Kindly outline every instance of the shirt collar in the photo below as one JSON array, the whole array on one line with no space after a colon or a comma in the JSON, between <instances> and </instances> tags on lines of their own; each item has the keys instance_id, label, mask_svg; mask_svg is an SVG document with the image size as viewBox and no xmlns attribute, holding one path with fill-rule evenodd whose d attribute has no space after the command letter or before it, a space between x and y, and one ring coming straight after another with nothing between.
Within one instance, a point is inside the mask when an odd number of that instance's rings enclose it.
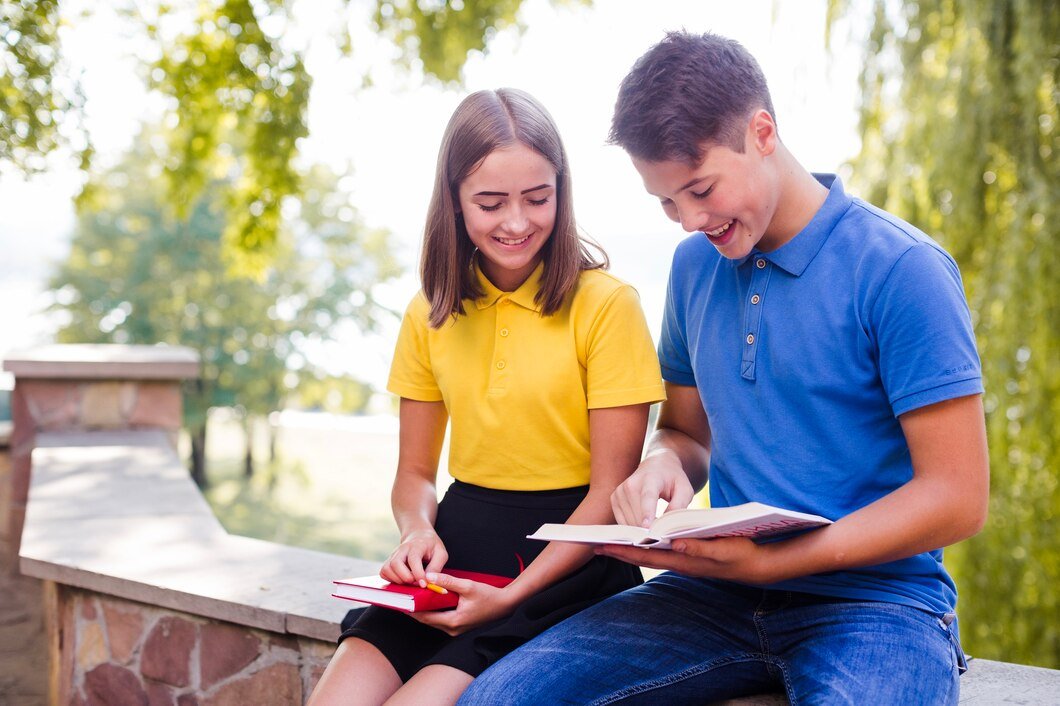
<instances>
[{"instance_id":1,"label":"shirt collar","mask_svg":"<svg viewBox=\"0 0 1060 706\"><path fill-rule=\"evenodd\" d=\"M535 301L535 296L539 290L544 268L544 262L539 262L535 269L521 286L513 292L505 292L496 287L483 273L479 264L478 255L473 260L474 275L484 294L475 300L476 309L482 310L494 305L503 297L507 297L513 302L529 310L540 312L542 307Z\"/></svg>"},{"instance_id":2,"label":"shirt collar","mask_svg":"<svg viewBox=\"0 0 1060 706\"><path fill-rule=\"evenodd\" d=\"M853 199L845 192L840 178L834 174L813 174L815 178L829 190L825 201L807 225L789 241L779 248L769 253L752 252L748 257L740 260L740 266L752 256L761 254L769 261L795 276L801 276L827 240L835 226L848 209Z\"/></svg>"}]
</instances>

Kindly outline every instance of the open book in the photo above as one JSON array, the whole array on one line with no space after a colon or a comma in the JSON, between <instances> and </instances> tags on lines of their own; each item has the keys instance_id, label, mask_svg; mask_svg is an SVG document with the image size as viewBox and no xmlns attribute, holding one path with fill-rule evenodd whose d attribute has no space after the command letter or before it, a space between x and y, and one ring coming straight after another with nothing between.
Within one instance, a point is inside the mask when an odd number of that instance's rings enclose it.
<instances>
[{"instance_id":1,"label":"open book","mask_svg":"<svg viewBox=\"0 0 1060 706\"><path fill-rule=\"evenodd\" d=\"M721 508L696 508L671 511L656 518L649 528L615 524L603 525L544 524L528 538L546 541L558 541L588 544L613 544L665 549L669 548L672 540L680 538L709 538L734 537L765 538L829 524L831 520L815 515L786 510L755 502Z\"/></svg>"}]
</instances>

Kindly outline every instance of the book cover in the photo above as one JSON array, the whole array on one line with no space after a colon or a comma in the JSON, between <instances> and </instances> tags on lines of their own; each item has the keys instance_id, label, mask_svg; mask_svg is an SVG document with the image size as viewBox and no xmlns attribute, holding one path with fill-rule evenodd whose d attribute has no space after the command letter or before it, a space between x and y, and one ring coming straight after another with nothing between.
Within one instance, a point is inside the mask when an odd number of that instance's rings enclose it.
<instances>
[{"instance_id":1,"label":"book cover","mask_svg":"<svg viewBox=\"0 0 1060 706\"><path fill-rule=\"evenodd\" d=\"M696 508L671 511L660 516L647 528L625 525L593 525L545 524L528 538L546 541L558 541L587 544L613 544L652 548L669 549L673 539L684 538L703 539L740 536L756 539L763 539L830 524L831 520L820 516L787 510L755 502L723 508Z\"/></svg>"},{"instance_id":2,"label":"book cover","mask_svg":"<svg viewBox=\"0 0 1060 706\"><path fill-rule=\"evenodd\" d=\"M442 594L414 585L394 584L377 575L338 579L333 581L332 597L376 605L406 612L419 612L454 608L459 600L459 595L452 591ZM442 573L499 587L507 586L513 579L508 577L453 569L443 569Z\"/></svg>"}]
</instances>

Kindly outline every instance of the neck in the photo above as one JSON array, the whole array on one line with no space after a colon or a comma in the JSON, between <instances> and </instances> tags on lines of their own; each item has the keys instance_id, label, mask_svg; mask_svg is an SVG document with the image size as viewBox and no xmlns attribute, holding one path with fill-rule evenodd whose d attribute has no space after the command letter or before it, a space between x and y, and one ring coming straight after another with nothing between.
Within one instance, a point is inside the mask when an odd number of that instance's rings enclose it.
<instances>
[{"instance_id":1,"label":"neck","mask_svg":"<svg viewBox=\"0 0 1060 706\"><path fill-rule=\"evenodd\" d=\"M812 219L821 207L828 195L828 190L807 171L782 144L778 144L776 155L778 159L777 190L778 197L773 217L760 244L764 251L770 251L780 247L796 236Z\"/></svg>"}]
</instances>

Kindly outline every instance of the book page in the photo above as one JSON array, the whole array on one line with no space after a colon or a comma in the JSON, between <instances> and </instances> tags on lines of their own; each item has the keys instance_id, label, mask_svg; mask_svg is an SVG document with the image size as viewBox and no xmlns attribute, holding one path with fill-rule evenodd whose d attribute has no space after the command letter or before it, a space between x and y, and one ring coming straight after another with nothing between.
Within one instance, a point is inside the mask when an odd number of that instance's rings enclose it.
<instances>
[{"instance_id":1,"label":"book page","mask_svg":"<svg viewBox=\"0 0 1060 706\"><path fill-rule=\"evenodd\" d=\"M593 544L609 543L614 544L634 544L646 537L648 532L646 529L627 525L575 525L550 523L544 525L528 538L546 541L560 541Z\"/></svg>"}]
</instances>

